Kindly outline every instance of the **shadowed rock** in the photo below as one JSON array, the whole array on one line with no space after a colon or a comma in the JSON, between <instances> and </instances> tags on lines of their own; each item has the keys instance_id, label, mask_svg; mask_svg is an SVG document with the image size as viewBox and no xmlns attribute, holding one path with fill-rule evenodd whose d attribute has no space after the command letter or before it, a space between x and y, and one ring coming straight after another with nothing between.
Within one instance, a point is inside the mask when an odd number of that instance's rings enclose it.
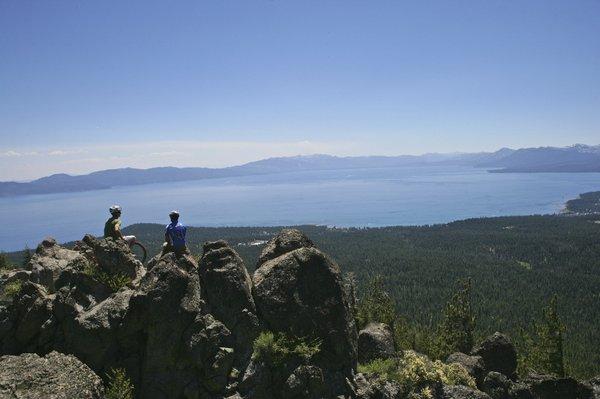
<instances>
[{"instance_id":1,"label":"shadowed rock","mask_svg":"<svg viewBox=\"0 0 600 399\"><path fill-rule=\"evenodd\" d=\"M479 356L483 359L486 371L495 371L505 375L511 377L515 374L517 366L517 353L514 346L508 337L503 334L497 332L487 338L471 351L471 355Z\"/></svg>"},{"instance_id":2,"label":"shadowed rock","mask_svg":"<svg viewBox=\"0 0 600 399\"><path fill-rule=\"evenodd\" d=\"M364 329L359 332L358 339L358 361L363 364L367 363L378 358L381 359L387 359L395 355L395 351L393 335L391 328L387 324L381 323L369 323Z\"/></svg>"},{"instance_id":3,"label":"shadowed rock","mask_svg":"<svg viewBox=\"0 0 600 399\"><path fill-rule=\"evenodd\" d=\"M476 380L477 386L481 386L485 377L485 366L482 357L478 356L470 356L461 352L457 352L452 354L447 358L446 363L457 363L463 366L471 376Z\"/></svg>"},{"instance_id":4,"label":"shadowed rock","mask_svg":"<svg viewBox=\"0 0 600 399\"><path fill-rule=\"evenodd\" d=\"M204 289L203 294L209 306L209 311L226 325L236 338L236 346L240 352L245 352L249 356L251 349L252 343L259 333L259 325L254 300L252 296L252 281L240 256L223 240L214 242L208 242L204 244L204 252L199 264L199 273Z\"/></svg>"}]
</instances>

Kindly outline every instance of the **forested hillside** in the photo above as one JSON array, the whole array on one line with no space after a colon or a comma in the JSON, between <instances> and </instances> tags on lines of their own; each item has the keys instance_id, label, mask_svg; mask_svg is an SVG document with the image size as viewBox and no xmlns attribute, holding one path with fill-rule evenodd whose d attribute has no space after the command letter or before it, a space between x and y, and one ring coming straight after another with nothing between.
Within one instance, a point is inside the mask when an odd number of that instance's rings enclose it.
<instances>
[{"instance_id":1,"label":"forested hillside","mask_svg":"<svg viewBox=\"0 0 600 399\"><path fill-rule=\"evenodd\" d=\"M344 229L310 226L299 227L340 264L344 272L354 272L360 288L374 276L381 275L396 304L397 309L409 322L433 329L442 313L443 307L457 287L457 279L472 277L473 304L476 315L476 334L483 336L497 330L507 332L518 342L523 330L529 330L553 295L557 293L559 314L565 324L565 356L567 372L582 377L600 373L600 261L600 225L593 216L563 217L556 215L475 219L441 225L418 227L395 227L364 229ZM190 228L188 232L189 246L194 254L200 254L202 242L224 238L241 254L249 269L253 269L265 242L281 229L271 228ZM158 252L164 235L164 225L139 224L126 227L125 234L134 234L147 246L151 254Z\"/></svg>"}]
</instances>

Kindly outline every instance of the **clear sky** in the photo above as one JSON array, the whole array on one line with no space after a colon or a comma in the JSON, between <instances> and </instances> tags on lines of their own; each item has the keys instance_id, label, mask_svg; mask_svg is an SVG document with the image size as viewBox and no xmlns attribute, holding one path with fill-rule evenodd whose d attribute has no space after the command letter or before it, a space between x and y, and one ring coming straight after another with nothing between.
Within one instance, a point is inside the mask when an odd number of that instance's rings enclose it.
<instances>
[{"instance_id":1,"label":"clear sky","mask_svg":"<svg viewBox=\"0 0 600 399\"><path fill-rule=\"evenodd\" d=\"M504 146L517 147L600 143L600 0L456 1L326 1L225 1L82 1L0 0L0 179L26 179L57 172L81 173L93 170L126 166L225 166L270 156L318 153L354 155L494 150Z\"/></svg>"}]
</instances>

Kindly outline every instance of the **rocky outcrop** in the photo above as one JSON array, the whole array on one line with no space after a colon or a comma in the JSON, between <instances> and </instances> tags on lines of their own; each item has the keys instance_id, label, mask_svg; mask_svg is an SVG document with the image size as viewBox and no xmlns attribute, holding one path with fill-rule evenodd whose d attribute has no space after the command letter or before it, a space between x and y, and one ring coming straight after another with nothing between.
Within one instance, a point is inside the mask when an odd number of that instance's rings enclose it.
<instances>
[{"instance_id":1,"label":"rocky outcrop","mask_svg":"<svg viewBox=\"0 0 600 399\"><path fill-rule=\"evenodd\" d=\"M233 333L238 351L241 358L246 359L251 351L252 343L260 331L258 318L256 314L256 308L252 294L252 281L243 261L235 251L224 241L206 242L203 248L204 252L199 264L199 275L204 288L203 295L209 307L209 311L226 325L229 330Z\"/></svg>"},{"instance_id":2,"label":"rocky outcrop","mask_svg":"<svg viewBox=\"0 0 600 399\"><path fill-rule=\"evenodd\" d=\"M503 334L497 332L487 338L472 350L471 354L475 356L480 356L483 360L487 372L491 371L495 371L510 377L514 376L517 368L517 353L514 346L508 337Z\"/></svg>"},{"instance_id":3,"label":"rocky outcrop","mask_svg":"<svg viewBox=\"0 0 600 399\"><path fill-rule=\"evenodd\" d=\"M73 356L65 355L54 351L43 357L31 353L27 353L16 356L0 356L0 398L57 399L100 399L104 397L104 393L101 379L87 366Z\"/></svg>"},{"instance_id":4,"label":"rocky outcrop","mask_svg":"<svg viewBox=\"0 0 600 399\"><path fill-rule=\"evenodd\" d=\"M375 359L387 359L395 355L395 350L393 334L391 329L387 324L381 323L371 323L359 332L358 339L358 361L363 364L365 364Z\"/></svg>"},{"instance_id":5,"label":"rocky outcrop","mask_svg":"<svg viewBox=\"0 0 600 399\"><path fill-rule=\"evenodd\" d=\"M76 243L75 249L82 254L99 270L111 275L123 275L130 279L135 285L146 271L141 262L138 260L125 242L121 240L115 240L111 238L100 239L88 234L80 241Z\"/></svg>"},{"instance_id":6,"label":"rocky outcrop","mask_svg":"<svg viewBox=\"0 0 600 399\"><path fill-rule=\"evenodd\" d=\"M311 241L297 230L286 230L271 240L261 255L263 261L253 275L254 296L259 316L266 327L272 331L286 333L299 337L322 340L321 352L315 362L325 369L338 371L347 376L356 367L357 355L357 331L343 283L339 266L323 253L314 247Z\"/></svg>"},{"instance_id":7,"label":"rocky outcrop","mask_svg":"<svg viewBox=\"0 0 600 399\"><path fill-rule=\"evenodd\" d=\"M43 240L36 250L25 269L31 271L30 281L43 285L49 292L53 292L55 288L54 284L64 270L68 269L83 270L87 263L86 259L80 252L71 250L64 248L57 244L54 238L49 237Z\"/></svg>"},{"instance_id":8,"label":"rocky outcrop","mask_svg":"<svg viewBox=\"0 0 600 399\"><path fill-rule=\"evenodd\" d=\"M457 363L464 367L470 375L476 380L477 386L481 387L482 384L485 377L485 366L482 357L478 356L470 356L460 352L457 352L452 354L447 358L446 363L450 364L453 363Z\"/></svg>"},{"instance_id":9,"label":"rocky outcrop","mask_svg":"<svg viewBox=\"0 0 600 399\"><path fill-rule=\"evenodd\" d=\"M309 248L314 247L314 243L305 235L300 231L296 229L285 229L267 243L260 256L257 265L257 269L266 262L299 248Z\"/></svg>"},{"instance_id":10,"label":"rocky outcrop","mask_svg":"<svg viewBox=\"0 0 600 399\"><path fill-rule=\"evenodd\" d=\"M534 374L529 374L523 381L528 387L534 399L589 399L593 398L593 390L589 385L581 383L571 377L561 378L554 375Z\"/></svg>"}]
</instances>

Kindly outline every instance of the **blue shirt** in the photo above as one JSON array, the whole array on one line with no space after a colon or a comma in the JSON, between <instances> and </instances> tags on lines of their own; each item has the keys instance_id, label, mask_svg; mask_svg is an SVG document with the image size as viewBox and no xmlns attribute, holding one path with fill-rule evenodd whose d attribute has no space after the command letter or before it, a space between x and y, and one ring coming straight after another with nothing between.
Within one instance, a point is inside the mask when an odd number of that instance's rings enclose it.
<instances>
[{"instance_id":1,"label":"blue shirt","mask_svg":"<svg viewBox=\"0 0 600 399\"><path fill-rule=\"evenodd\" d=\"M185 244L186 228L183 224L173 222L166 226L166 234L170 237L173 247L178 248L185 247L186 243Z\"/></svg>"}]
</instances>

